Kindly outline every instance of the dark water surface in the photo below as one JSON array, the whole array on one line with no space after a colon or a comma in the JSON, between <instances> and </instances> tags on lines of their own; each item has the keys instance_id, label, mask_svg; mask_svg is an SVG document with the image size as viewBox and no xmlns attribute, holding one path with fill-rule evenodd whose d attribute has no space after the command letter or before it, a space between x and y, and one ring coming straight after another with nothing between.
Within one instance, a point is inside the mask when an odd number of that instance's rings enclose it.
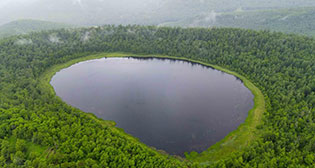
<instances>
[{"instance_id":1,"label":"dark water surface","mask_svg":"<svg viewBox=\"0 0 315 168\"><path fill-rule=\"evenodd\" d=\"M122 128L128 133L138 138L144 143L155 148L164 150L171 154L183 155L184 152L194 151L201 152L225 137L230 132L236 129L240 124L244 122L249 110L253 107L253 95L243 84L240 80L233 76L204 66L183 61L178 61L166 59L122 58L103 58L79 63L58 72L52 79L51 83L55 90L57 95L61 97L65 102L86 112L90 112L103 119L116 121L118 127Z\"/></svg>"}]
</instances>

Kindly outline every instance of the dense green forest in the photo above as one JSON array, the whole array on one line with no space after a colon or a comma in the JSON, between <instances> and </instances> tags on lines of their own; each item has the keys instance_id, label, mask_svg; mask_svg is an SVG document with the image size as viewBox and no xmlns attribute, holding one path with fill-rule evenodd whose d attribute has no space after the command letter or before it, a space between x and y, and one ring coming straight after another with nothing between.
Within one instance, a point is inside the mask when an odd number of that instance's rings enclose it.
<instances>
[{"instance_id":1,"label":"dense green forest","mask_svg":"<svg viewBox=\"0 0 315 168\"><path fill-rule=\"evenodd\" d=\"M0 143L1 147L0 160L0 167L284 167L314 167L315 153L315 125L314 121L315 107L315 40L307 37L264 31L259 31L224 28L205 29L201 28L168 28L149 26L103 26L103 27L66 30L57 30L10 37L0 40ZM237 72L253 82L265 94L266 108L263 118L263 124L256 127L260 130L259 137L245 148L232 154L227 158L214 162L200 161L196 155L190 160L167 155L145 146L109 125L65 104L43 85L41 78L44 73L55 65L65 63L71 60L102 52L126 52L135 54L168 55L176 57L182 57L220 66Z\"/></svg>"}]
</instances>

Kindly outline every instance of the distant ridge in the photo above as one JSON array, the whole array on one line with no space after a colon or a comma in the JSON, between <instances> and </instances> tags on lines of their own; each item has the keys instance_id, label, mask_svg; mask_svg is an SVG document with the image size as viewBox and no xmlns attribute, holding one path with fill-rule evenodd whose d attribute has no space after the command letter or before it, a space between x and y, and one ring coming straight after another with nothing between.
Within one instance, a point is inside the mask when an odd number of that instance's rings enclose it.
<instances>
[{"instance_id":1,"label":"distant ridge","mask_svg":"<svg viewBox=\"0 0 315 168\"><path fill-rule=\"evenodd\" d=\"M27 19L21 19L23 20L18 20L10 22L6 24L0 26L0 37L6 37L14 35L27 34L33 32L47 30L59 29L64 28L71 28L76 26L62 23L58 23L46 21L37 20Z\"/></svg>"},{"instance_id":2,"label":"distant ridge","mask_svg":"<svg viewBox=\"0 0 315 168\"><path fill-rule=\"evenodd\" d=\"M305 35L310 36L315 36L315 7L309 7L307 8L280 9L262 10L253 10L241 11L227 12L215 13L214 11L200 15L191 17L187 19L180 20L172 22L168 22L160 24L160 26L172 26L195 27L226 27L241 28L259 30L264 30L277 31L287 33L293 33Z\"/></svg>"}]
</instances>

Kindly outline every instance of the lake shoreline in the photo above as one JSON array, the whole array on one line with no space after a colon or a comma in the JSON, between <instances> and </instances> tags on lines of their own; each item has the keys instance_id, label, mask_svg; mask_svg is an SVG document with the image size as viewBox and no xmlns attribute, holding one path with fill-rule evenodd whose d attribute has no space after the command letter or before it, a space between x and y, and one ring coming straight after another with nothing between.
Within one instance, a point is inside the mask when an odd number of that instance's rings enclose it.
<instances>
[{"instance_id":1,"label":"lake shoreline","mask_svg":"<svg viewBox=\"0 0 315 168\"><path fill-rule=\"evenodd\" d=\"M44 89L51 93L56 95L54 90L50 84L51 79L56 73L62 69L69 67L74 64L84 61L95 59L110 57L124 57L147 58L163 58L168 59L181 60L199 64L205 66L230 74L240 79L244 84L252 93L254 96L254 107L248 113L248 115L244 123L240 125L237 129L229 133L226 137L210 147L205 151L199 154L193 152L189 154L186 154L186 159L190 161L201 162L199 163L207 164L212 163L220 159L226 158L228 156L232 153L244 149L250 143L259 136L256 136L259 132L256 127L262 122L262 115L265 110L265 102L264 97L262 93L256 86L243 76L237 73L221 67L214 65L205 63L201 61L189 59L190 58L168 56L160 55L147 55L124 53L98 53L100 54L95 54L81 57L81 58L71 60L65 63L60 64L53 66L43 73L40 77L41 86L45 87ZM101 125L106 125L121 133L122 131L115 127L114 128L115 123L111 121L107 121L99 119L92 114L85 113L97 122L103 123ZM123 133L128 137L136 141L140 144L150 148L150 147L142 143L136 138L126 133Z\"/></svg>"}]
</instances>

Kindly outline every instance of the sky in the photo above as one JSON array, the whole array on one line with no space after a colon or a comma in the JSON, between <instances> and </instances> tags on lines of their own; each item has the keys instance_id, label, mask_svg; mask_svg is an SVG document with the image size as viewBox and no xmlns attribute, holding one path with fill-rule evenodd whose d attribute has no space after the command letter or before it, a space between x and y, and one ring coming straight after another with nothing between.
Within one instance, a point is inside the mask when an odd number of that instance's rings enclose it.
<instances>
[{"instance_id":1,"label":"sky","mask_svg":"<svg viewBox=\"0 0 315 168\"><path fill-rule=\"evenodd\" d=\"M0 0L0 24L6 23L14 20L21 19L37 19L61 22L65 22L75 24L89 24L115 23L115 20L122 20L119 22L124 22L124 18L128 17L132 19L129 20L135 20L132 18L141 14L151 12L151 7L158 8L160 3L164 0Z\"/></svg>"},{"instance_id":2,"label":"sky","mask_svg":"<svg viewBox=\"0 0 315 168\"><path fill-rule=\"evenodd\" d=\"M7 7L9 7L21 5L30 5L35 2L39 0L1 0L0 3L0 8Z\"/></svg>"}]
</instances>

